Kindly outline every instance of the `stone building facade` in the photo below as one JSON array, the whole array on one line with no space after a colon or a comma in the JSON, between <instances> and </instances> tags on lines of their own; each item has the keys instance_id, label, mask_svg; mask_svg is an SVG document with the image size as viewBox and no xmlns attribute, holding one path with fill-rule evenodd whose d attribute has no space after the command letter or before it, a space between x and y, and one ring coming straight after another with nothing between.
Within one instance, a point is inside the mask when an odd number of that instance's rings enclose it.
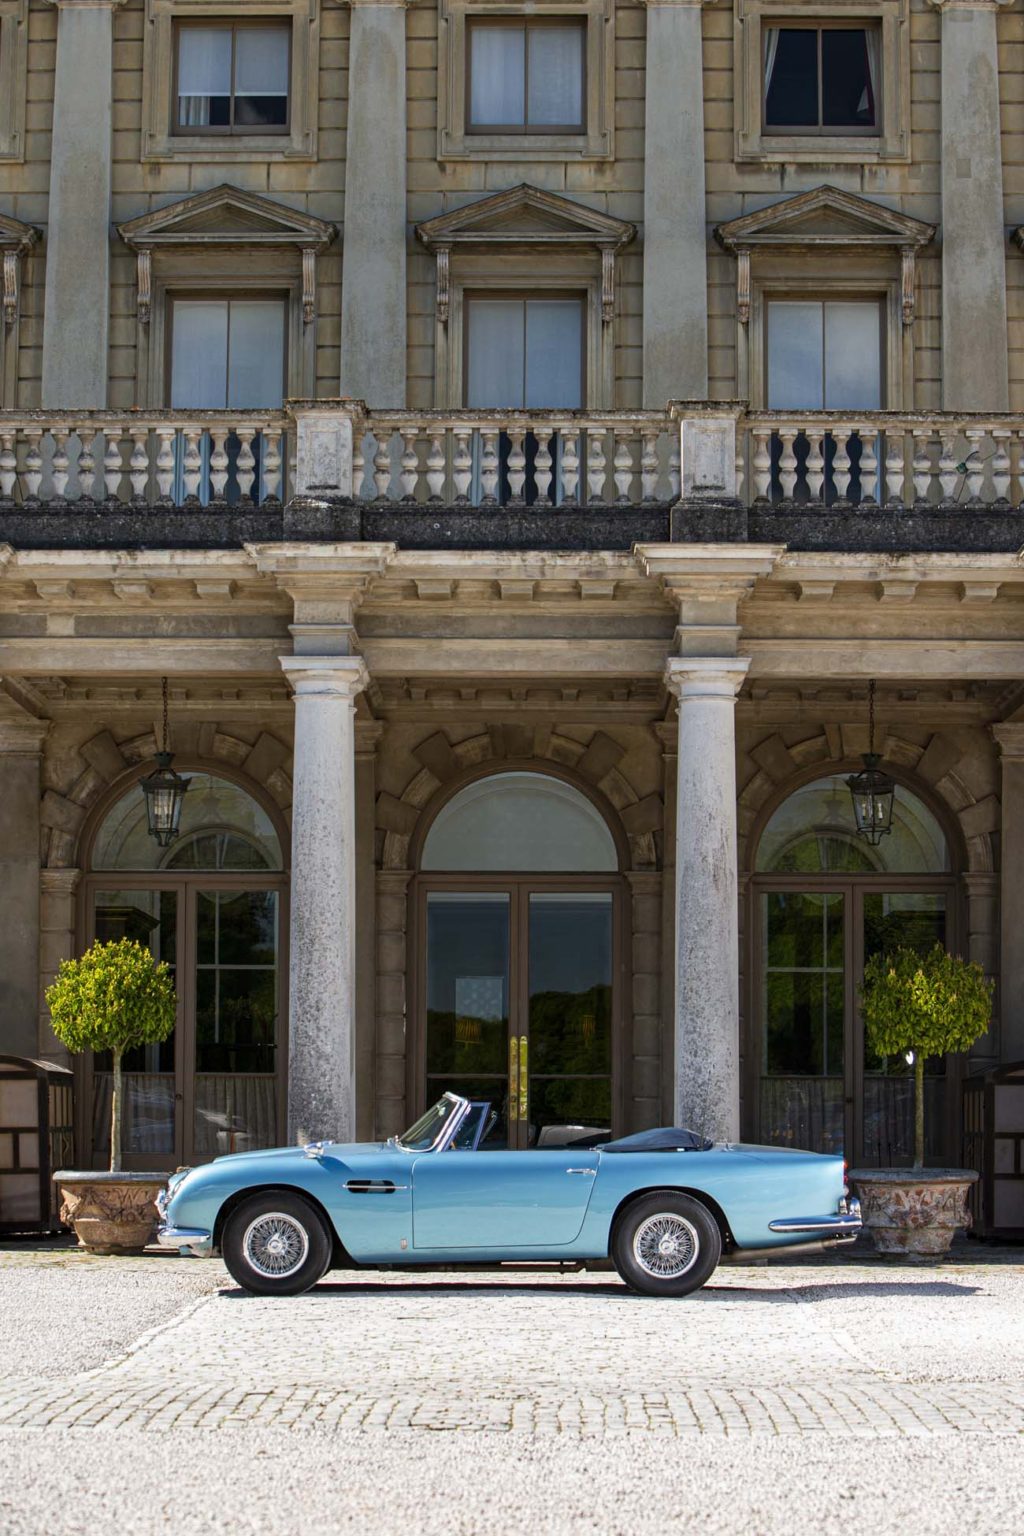
<instances>
[{"instance_id":1,"label":"stone building facade","mask_svg":"<svg viewBox=\"0 0 1024 1536\"><path fill-rule=\"evenodd\" d=\"M97 937L135 936L175 966L180 1012L174 1039L129 1063L128 1164L164 1166L303 1135L388 1136L449 1086L492 1100L501 1145L551 1143L573 1126L622 1132L669 1121L892 1163L910 1155L909 1076L865 1050L856 990L866 956L894 942L947 943L996 977L998 1012L969 1069L1024 1057L1024 417L1024 13L1010 0L543 1L495 0L0 0L0 832L2 1048L59 1059L42 995L60 960ZM174 765L189 778L179 839L161 849L146 832L140 784L162 742L161 687L166 677ZM874 847L856 835L846 779L869 749L873 743L897 784L893 832ZM102 1059L78 1064L78 1157L103 1159L110 1072ZM960 1062L930 1074L932 1159L958 1155Z\"/></svg>"}]
</instances>

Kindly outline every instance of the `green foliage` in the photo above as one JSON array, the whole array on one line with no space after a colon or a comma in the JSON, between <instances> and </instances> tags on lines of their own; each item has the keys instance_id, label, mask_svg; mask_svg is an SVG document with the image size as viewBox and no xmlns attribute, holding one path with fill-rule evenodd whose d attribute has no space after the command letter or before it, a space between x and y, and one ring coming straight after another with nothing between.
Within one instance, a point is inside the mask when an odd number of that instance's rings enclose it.
<instances>
[{"instance_id":1,"label":"green foliage","mask_svg":"<svg viewBox=\"0 0 1024 1536\"><path fill-rule=\"evenodd\" d=\"M134 1047L164 1041L174 1029L176 1009L175 989L167 963L156 963L148 950L135 940L122 939L105 943L95 942L81 958L62 961L56 978L45 994L55 1035L72 1052L111 1050L117 1056Z\"/></svg>"},{"instance_id":2,"label":"green foliage","mask_svg":"<svg viewBox=\"0 0 1024 1536\"><path fill-rule=\"evenodd\" d=\"M887 954L875 955L865 966L861 998L868 1044L881 1055L890 1056L912 1051L921 1059L967 1050L990 1027L993 986L985 977L981 966L947 953L938 943L926 954L902 946Z\"/></svg>"}]
</instances>

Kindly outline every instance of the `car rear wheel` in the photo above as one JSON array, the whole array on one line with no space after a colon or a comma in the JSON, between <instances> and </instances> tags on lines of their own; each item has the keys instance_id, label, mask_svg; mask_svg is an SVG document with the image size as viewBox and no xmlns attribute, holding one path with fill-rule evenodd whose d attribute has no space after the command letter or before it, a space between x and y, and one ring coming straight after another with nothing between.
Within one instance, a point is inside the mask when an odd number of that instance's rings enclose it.
<instances>
[{"instance_id":1,"label":"car rear wheel","mask_svg":"<svg viewBox=\"0 0 1024 1536\"><path fill-rule=\"evenodd\" d=\"M621 1278L632 1288L645 1295L669 1297L685 1296L701 1288L716 1270L722 1251L721 1235L716 1220L703 1204L689 1196L668 1191L645 1196L630 1204L617 1220L612 1239L612 1257Z\"/></svg>"},{"instance_id":2,"label":"car rear wheel","mask_svg":"<svg viewBox=\"0 0 1024 1536\"><path fill-rule=\"evenodd\" d=\"M322 1217L310 1203L300 1196L279 1190L251 1196L233 1211L226 1222L221 1245L225 1266L238 1285L256 1295L293 1296L308 1290L322 1278L330 1264L332 1245Z\"/></svg>"}]
</instances>

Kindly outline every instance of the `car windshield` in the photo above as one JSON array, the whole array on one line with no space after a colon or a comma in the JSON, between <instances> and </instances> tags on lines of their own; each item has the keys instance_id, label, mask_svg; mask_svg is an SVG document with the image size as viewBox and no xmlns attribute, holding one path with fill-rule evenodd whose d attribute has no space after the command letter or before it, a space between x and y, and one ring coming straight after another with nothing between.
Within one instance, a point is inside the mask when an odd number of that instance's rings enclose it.
<instances>
[{"instance_id":1,"label":"car windshield","mask_svg":"<svg viewBox=\"0 0 1024 1536\"><path fill-rule=\"evenodd\" d=\"M457 1109L457 1100L446 1095L425 1112L413 1125L398 1138L398 1145L408 1150L427 1150L433 1146L440 1136L445 1124Z\"/></svg>"}]
</instances>

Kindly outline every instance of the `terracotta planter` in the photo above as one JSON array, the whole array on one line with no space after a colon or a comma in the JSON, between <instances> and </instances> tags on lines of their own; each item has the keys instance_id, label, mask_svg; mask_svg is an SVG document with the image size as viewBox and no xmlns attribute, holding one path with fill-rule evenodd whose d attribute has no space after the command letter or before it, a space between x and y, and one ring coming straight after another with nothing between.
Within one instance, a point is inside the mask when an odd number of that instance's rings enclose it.
<instances>
[{"instance_id":1,"label":"terracotta planter","mask_svg":"<svg viewBox=\"0 0 1024 1536\"><path fill-rule=\"evenodd\" d=\"M152 1238L158 1218L155 1200L168 1181L165 1174L140 1172L61 1171L53 1175L62 1197L61 1219L73 1227L82 1247L94 1254L140 1254Z\"/></svg>"},{"instance_id":2,"label":"terracotta planter","mask_svg":"<svg viewBox=\"0 0 1024 1536\"><path fill-rule=\"evenodd\" d=\"M848 1177L861 1201L863 1226L870 1230L876 1250L881 1253L925 1257L942 1255L948 1251L956 1230L970 1226L971 1216L967 1203L968 1189L979 1177L976 1171L959 1169L875 1169L850 1171Z\"/></svg>"}]
</instances>

